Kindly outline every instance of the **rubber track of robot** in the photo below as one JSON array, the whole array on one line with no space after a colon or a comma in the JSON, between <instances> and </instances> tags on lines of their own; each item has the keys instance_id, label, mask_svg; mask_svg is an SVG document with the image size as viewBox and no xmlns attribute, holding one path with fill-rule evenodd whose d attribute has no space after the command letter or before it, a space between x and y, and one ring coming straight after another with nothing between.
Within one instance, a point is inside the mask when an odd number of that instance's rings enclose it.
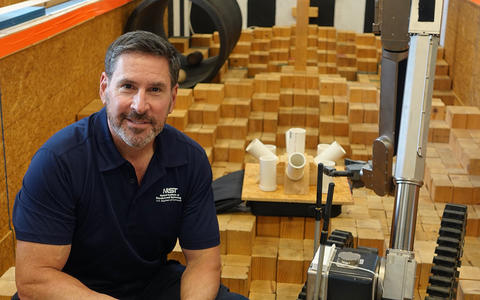
<instances>
[{"instance_id":1,"label":"rubber track of robot","mask_svg":"<svg viewBox=\"0 0 480 300\"><path fill-rule=\"evenodd\" d=\"M451 204L446 204L441 221L441 226L439 232L439 236L437 240L437 246L435 250L436 255L433 260L427 293L425 300L446 299L456 299L456 293L459 273L457 269L461 264L461 258L463 254L464 239L467 217L467 208L465 205Z\"/></svg>"},{"instance_id":2,"label":"rubber track of robot","mask_svg":"<svg viewBox=\"0 0 480 300\"><path fill-rule=\"evenodd\" d=\"M330 246L334 244L336 248L353 248L353 236L351 232L335 229L330 235L325 244ZM302 290L298 296L297 300L305 300L306 298L307 288L307 284L305 283L302 289Z\"/></svg>"}]
</instances>

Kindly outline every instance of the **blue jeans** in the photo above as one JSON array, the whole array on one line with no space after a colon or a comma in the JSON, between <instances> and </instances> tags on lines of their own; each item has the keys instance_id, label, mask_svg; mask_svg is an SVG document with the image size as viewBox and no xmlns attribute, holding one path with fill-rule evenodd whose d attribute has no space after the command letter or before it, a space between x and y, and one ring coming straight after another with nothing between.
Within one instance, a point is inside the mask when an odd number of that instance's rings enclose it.
<instances>
[{"instance_id":1,"label":"blue jeans","mask_svg":"<svg viewBox=\"0 0 480 300\"><path fill-rule=\"evenodd\" d=\"M173 300L180 299L180 283L181 277L185 269L185 266L175 261L169 261L152 279L145 288L139 295L124 297L120 297L121 300ZM238 294L230 292L228 288L221 284L217 296L215 300L248 300L248 298ZM10 299L15 300L19 300L18 295L16 294Z\"/></svg>"},{"instance_id":2,"label":"blue jeans","mask_svg":"<svg viewBox=\"0 0 480 300\"><path fill-rule=\"evenodd\" d=\"M157 274L147 286L141 295L131 298L127 298L124 300L169 300L180 299L180 283L181 277L185 269L185 266L174 261L169 261L165 267ZM248 298L238 294L230 292L228 288L221 284L217 296L214 300L248 300Z\"/></svg>"}]
</instances>

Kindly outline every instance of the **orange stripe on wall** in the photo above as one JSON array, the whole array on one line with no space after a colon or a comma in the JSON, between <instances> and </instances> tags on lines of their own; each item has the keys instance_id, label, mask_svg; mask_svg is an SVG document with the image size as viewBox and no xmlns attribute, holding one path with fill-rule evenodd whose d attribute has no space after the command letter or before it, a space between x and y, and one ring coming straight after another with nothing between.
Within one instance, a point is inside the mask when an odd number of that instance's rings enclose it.
<instances>
[{"instance_id":1,"label":"orange stripe on wall","mask_svg":"<svg viewBox=\"0 0 480 300\"><path fill-rule=\"evenodd\" d=\"M55 18L6 36L0 39L0 59L37 43L49 38L74 26L100 15L108 12L123 5L132 1L133 0L100 0L100 1L84 6Z\"/></svg>"},{"instance_id":2,"label":"orange stripe on wall","mask_svg":"<svg viewBox=\"0 0 480 300\"><path fill-rule=\"evenodd\" d=\"M479 5L480 5L480 0L471 0L471 2L475 3Z\"/></svg>"}]
</instances>

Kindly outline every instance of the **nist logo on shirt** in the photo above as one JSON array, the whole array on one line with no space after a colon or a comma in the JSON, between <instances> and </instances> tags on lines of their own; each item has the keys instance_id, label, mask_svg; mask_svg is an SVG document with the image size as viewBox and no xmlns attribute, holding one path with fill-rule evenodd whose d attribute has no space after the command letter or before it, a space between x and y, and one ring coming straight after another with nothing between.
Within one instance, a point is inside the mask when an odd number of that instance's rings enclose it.
<instances>
[{"instance_id":1,"label":"nist logo on shirt","mask_svg":"<svg viewBox=\"0 0 480 300\"><path fill-rule=\"evenodd\" d=\"M181 198L180 194L177 193L178 189L179 188L173 187L169 187L167 188L163 188L162 194L159 195L155 197L155 201L158 203L175 202L182 202L182 198Z\"/></svg>"}]
</instances>

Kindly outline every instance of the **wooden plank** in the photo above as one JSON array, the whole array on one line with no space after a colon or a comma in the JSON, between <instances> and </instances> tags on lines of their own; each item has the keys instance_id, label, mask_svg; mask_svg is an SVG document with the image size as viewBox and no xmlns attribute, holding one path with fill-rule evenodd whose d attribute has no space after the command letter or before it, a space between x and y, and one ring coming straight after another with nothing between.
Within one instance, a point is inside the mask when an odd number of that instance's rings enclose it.
<instances>
[{"instance_id":1,"label":"wooden plank","mask_svg":"<svg viewBox=\"0 0 480 300\"><path fill-rule=\"evenodd\" d=\"M309 193L305 195L300 195L296 194L288 195L283 192L283 185L279 184L276 191L272 192L264 192L259 189L257 181L257 176L259 173L259 165L256 163L247 163L245 166L245 172L242 190L242 200L247 201L279 202L294 203L315 203L316 197L316 186L309 186ZM335 185L335 196L333 200L333 204L352 204L353 201L348 184L347 179L338 177L339 178L334 178ZM326 190L323 197L326 197Z\"/></svg>"}]
</instances>

